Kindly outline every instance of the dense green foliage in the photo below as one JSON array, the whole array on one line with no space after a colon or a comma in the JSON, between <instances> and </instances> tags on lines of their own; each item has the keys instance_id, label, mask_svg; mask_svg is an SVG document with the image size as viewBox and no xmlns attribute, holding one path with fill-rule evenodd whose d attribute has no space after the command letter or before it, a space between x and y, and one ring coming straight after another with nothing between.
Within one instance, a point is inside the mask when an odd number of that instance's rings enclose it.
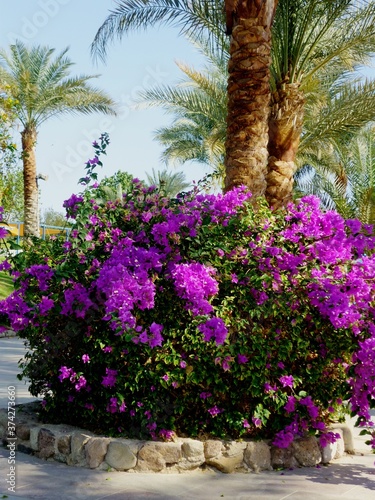
<instances>
[{"instance_id":1,"label":"dense green foliage","mask_svg":"<svg viewBox=\"0 0 375 500\"><path fill-rule=\"evenodd\" d=\"M373 258L365 256L374 243L370 227L362 227L358 221L345 221L336 213L321 214L315 199L308 198L284 212L274 213L262 206L255 212L244 189L236 189L224 195L205 195L196 191L175 199L167 198L135 181L131 190L120 200L97 204L94 198L73 195L65 204L68 215L76 220L69 242L42 242L30 252L22 252L14 261L17 289L10 299L1 303L1 316L27 340L31 350L22 366L24 375L31 380L31 394L43 396L43 419L68 422L102 432L131 436L169 437L171 431L190 436L275 437L274 444L286 447L297 434L321 432L323 444L335 438L325 428L337 408L348 398L364 423L372 400L361 397L374 386L373 361L364 359L363 352L373 340L373 286L370 278L374 268ZM103 136L101 146L95 143L96 157L88 162L86 181L88 185L107 139ZM363 369L367 373L364 387Z\"/></svg>"}]
</instances>

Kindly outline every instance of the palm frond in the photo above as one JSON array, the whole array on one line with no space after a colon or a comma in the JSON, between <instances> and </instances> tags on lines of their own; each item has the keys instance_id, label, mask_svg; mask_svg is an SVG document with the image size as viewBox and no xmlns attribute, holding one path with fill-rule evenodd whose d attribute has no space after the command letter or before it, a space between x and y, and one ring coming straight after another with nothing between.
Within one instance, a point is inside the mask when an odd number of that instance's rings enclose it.
<instances>
[{"instance_id":1,"label":"palm frond","mask_svg":"<svg viewBox=\"0 0 375 500\"><path fill-rule=\"evenodd\" d=\"M108 43L113 42L116 38L120 40L130 31L134 31L161 24L171 25L177 27L182 35L211 38L212 33L225 40L223 3L219 0L202 0L198 1L182 0L118 0L116 9L111 10L109 15L97 32L91 47L93 56L97 56L104 60L107 54Z\"/></svg>"}]
</instances>

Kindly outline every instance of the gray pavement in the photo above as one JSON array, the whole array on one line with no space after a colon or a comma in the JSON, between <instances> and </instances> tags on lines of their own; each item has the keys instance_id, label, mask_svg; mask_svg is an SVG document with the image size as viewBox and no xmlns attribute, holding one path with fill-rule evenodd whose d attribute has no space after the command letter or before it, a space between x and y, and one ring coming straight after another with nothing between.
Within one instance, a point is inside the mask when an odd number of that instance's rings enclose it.
<instances>
[{"instance_id":1,"label":"gray pavement","mask_svg":"<svg viewBox=\"0 0 375 500\"><path fill-rule=\"evenodd\" d=\"M181 474L154 474L115 472L109 472L71 467L51 461L46 461L17 452L16 457L16 487L14 493L9 491L6 481L9 470L9 450L0 446L0 498L24 500L79 500L90 499L127 500L146 499L173 500L177 499L190 500L196 499L281 500L375 500L375 457L364 442L366 438L360 436L355 432L356 455L347 455L332 465L313 468L299 468L292 470L230 475L210 471ZM7 387L14 384L17 388L17 403L24 403L35 399L30 396L24 383L17 380L17 362L25 352L22 341L17 338L0 338L0 407L5 407L7 402Z\"/></svg>"}]
</instances>

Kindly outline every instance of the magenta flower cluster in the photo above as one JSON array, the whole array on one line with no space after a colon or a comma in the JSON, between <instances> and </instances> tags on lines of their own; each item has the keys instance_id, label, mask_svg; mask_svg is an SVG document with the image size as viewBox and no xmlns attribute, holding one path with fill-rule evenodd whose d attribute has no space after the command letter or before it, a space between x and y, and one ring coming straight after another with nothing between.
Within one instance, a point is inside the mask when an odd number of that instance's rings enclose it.
<instances>
[{"instance_id":1,"label":"magenta flower cluster","mask_svg":"<svg viewBox=\"0 0 375 500\"><path fill-rule=\"evenodd\" d=\"M322 390L316 398L316 378L301 380L301 363L309 375L319 359L324 366L321 376L332 382L332 390L350 398L350 404L365 426L371 425L370 410L375 400L375 284L374 229L357 221L346 221L334 212L322 213L315 197L305 197L296 205L291 204L282 216L266 210L254 213L249 202L250 194L242 186L222 195L203 194L198 191L171 200L135 181L131 191L121 200L104 205L95 198L95 188L64 202L69 218L77 218L69 240L55 257L14 270L16 291L0 304L0 313L10 326L32 341L45 372L34 386L46 396L46 408L62 408L67 401L79 406L94 427L96 415L117 428L127 428L167 440L172 439L174 422L185 418L197 434L202 429L259 435L271 420L277 432L272 444L284 448L313 428L320 436L322 446L338 438L327 429L327 413L340 404ZM40 370L34 357L25 375L37 378ZM89 174L100 162L96 156L86 164ZM286 311L280 325L272 319L281 311ZM341 339L346 340L345 348L340 348Z\"/></svg>"}]
</instances>

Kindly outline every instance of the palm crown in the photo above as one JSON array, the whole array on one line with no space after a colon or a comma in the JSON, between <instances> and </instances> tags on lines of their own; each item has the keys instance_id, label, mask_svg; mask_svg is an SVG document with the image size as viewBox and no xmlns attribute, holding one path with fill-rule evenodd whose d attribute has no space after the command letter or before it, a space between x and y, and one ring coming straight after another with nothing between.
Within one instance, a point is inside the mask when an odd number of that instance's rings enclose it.
<instances>
[{"instance_id":1,"label":"palm crown","mask_svg":"<svg viewBox=\"0 0 375 500\"><path fill-rule=\"evenodd\" d=\"M355 81L352 76L361 64L366 64L375 52L375 2L347 0L279 0L272 28L272 64L270 70L270 116L268 122L268 151L269 157L266 194L271 204L282 204L291 194L293 174L298 163L297 152L306 154L314 148L326 148L328 143L344 132L353 132L375 118L375 85L373 81ZM108 42L132 30L163 23L178 26L182 33L205 42L221 51L228 51L229 42L224 37L225 27L223 3L216 0L201 0L194 2L183 0L122 0L117 3L117 9L112 12L99 30L93 44L93 50L104 57ZM176 107L177 125L183 126L186 136L190 124L192 136L200 133L203 120L197 123L198 116ZM172 109L179 97L168 89ZM167 128L158 136L163 140L168 139ZM159 91L160 103L165 106L165 97ZM189 102L193 104L198 92L194 96L189 94ZM217 130L223 126L215 123L212 130ZM228 127L232 123L233 117L228 116ZM194 79L183 68L192 83ZM179 129L174 122L175 136ZM273 198L281 193L281 199ZM151 101L151 94L145 97ZM284 194L282 185L286 186Z\"/></svg>"},{"instance_id":2,"label":"palm crown","mask_svg":"<svg viewBox=\"0 0 375 500\"><path fill-rule=\"evenodd\" d=\"M68 49L64 50L54 58L54 49L42 46L29 48L19 41L10 47L9 53L4 50L0 50L0 87L7 88L7 94L16 101L16 117L23 126L22 139L24 178L25 224L24 231L25 235L39 235L38 222L38 191L36 181L36 162L34 149L37 137L37 129L45 121L54 116L66 113L82 113L87 114L93 112L114 113L114 102L106 93L89 85L88 81L96 76L83 75L75 77L70 77L70 70L73 64L66 55Z\"/></svg>"}]
</instances>

